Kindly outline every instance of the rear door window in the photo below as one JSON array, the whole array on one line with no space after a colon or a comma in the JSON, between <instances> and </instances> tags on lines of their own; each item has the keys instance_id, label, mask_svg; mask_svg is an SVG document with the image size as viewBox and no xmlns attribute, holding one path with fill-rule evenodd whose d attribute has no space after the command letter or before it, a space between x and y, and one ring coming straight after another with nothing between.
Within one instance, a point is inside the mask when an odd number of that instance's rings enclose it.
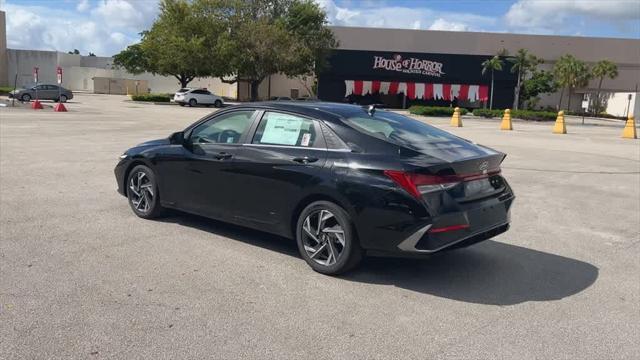
<instances>
[{"instance_id":1,"label":"rear door window","mask_svg":"<svg viewBox=\"0 0 640 360\"><path fill-rule=\"evenodd\" d=\"M320 143L319 128L314 120L294 115L276 112L267 111L263 116L257 129L252 142L256 144L308 147L318 147Z\"/></svg>"},{"instance_id":2,"label":"rear door window","mask_svg":"<svg viewBox=\"0 0 640 360\"><path fill-rule=\"evenodd\" d=\"M370 116L364 109L362 115L354 116L345 119L344 121L353 128L361 132L400 146L427 153L445 159L456 159L486 155L493 152L489 149L480 147L454 135L414 119L385 110L379 110Z\"/></svg>"}]
</instances>

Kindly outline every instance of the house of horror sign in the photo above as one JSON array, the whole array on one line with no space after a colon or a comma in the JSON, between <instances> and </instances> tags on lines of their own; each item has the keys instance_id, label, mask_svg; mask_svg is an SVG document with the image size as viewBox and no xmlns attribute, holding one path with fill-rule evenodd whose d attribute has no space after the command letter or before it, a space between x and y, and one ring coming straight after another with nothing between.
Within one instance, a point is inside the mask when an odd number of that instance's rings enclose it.
<instances>
[{"instance_id":1,"label":"house of horror sign","mask_svg":"<svg viewBox=\"0 0 640 360\"><path fill-rule=\"evenodd\" d=\"M326 65L318 74L318 97L324 101L346 102L345 95L348 91L349 81L386 82L399 82L399 94L403 88L402 83L433 84L433 89L439 89L439 83L444 88L449 85L453 88L458 85L490 85L491 77L489 73L482 75L482 62L492 57L492 54L482 55L474 55L381 51L349 50L338 49L331 52ZM494 107L499 108L511 107L517 75L507 70L495 72L494 99ZM364 99L357 97L355 101L366 100L381 102L393 107L399 107L403 102L402 95L395 96L371 94ZM408 101L407 105L416 104L448 106L453 102L445 100L423 100ZM482 107L481 102L471 105L462 105L472 107Z\"/></svg>"},{"instance_id":2,"label":"house of horror sign","mask_svg":"<svg viewBox=\"0 0 640 360\"><path fill-rule=\"evenodd\" d=\"M416 58L415 57L403 58L401 54L396 54L391 58L386 58L382 56L373 56L373 69L382 69L403 72L403 73L427 75L437 77L444 75L443 68L443 64L439 62Z\"/></svg>"}]
</instances>

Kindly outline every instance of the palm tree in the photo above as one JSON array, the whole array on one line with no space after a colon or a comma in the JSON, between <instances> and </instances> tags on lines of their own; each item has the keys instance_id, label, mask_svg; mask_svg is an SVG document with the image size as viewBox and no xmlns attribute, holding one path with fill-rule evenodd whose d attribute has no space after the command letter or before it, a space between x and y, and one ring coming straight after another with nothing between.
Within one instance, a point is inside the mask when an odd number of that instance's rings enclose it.
<instances>
[{"instance_id":1,"label":"palm tree","mask_svg":"<svg viewBox=\"0 0 640 360\"><path fill-rule=\"evenodd\" d=\"M610 79L615 79L618 75L617 65L610 61L606 60L602 60L595 64L592 70L592 74L594 78L599 78L598 88L595 102L594 107L595 115L599 114L601 102L600 98L602 83L604 78L607 77Z\"/></svg>"},{"instance_id":2,"label":"palm tree","mask_svg":"<svg viewBox=\"0 0 640 360\"><path fill-rule=\"evenodd\" d=\"M495 55L490 59L487 60L482 63L482 74L484 75L487 71L491 71L491 83L490 104L490 109L492 109L493 100L494 86L494 71L501 71L502 69L503 63L499 56Z\"/></svg>"},{"instance_id":3,"label":"palm tree","mask_svg":"<svg viewBox=\"0 0 640 360\"><path fill-rule=\"evenodd\" d=\"M510 68L511 73L517 73L517 83L514 89L514 98L513 109L517 110L519 107L520 96L522 84L527 75L530 70L535 69L537 65L542 63L543 61L534 55L529 53L526 49L519 49L515 56L508 58L508 61L512 63L511 70Z\"/></svg>"},{"instance_id":4,"label":"palm tree","mask_svg":"<svg viewBox=\"0 0 640 360\"><path fill-rule=\"evenodd\" d=\"M591 78L591 73L587 65L583 61L579 60L572 55L567 54L560 57L554 66L554 74L556 81L562 88L558 105L559 110L561 107L564 93L564 89L568 88L568 99L567 110L570 110L571 96L575 88L586 86Z\"/></svg>"}]
</instances>

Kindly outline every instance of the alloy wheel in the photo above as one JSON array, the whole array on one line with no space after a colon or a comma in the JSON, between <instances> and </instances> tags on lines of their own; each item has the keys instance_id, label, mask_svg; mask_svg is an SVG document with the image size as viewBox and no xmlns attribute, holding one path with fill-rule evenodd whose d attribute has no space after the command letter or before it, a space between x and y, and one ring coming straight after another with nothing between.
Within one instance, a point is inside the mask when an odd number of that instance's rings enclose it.
<instances>
[{"instance_id":1,"label":"alloy wheel","mask_svg":"<svg viewBox=\"0 0 640 360\"><path fill-rule=\"evenodd\" d=\"M130 177L129 187L130 195L130 199L134 208L138 211L144 213L148 212L151 208L155 196L153 183L150 177L144 171L139 171Z\"/></svg>"},{"instance_id":2,"label":"alloy wheel","mask_svg":"<svg viewBox=\"0 0 640 360\"><path fill-rule=\"evenodd\" d=\"M313 212L306 217L302 225L303 230L302 239L305 251L309 257L317 263L326 266L330 266L336 263L342 255L345 249L346 240L343 228L334 214L328 210L322 209Z\"/></svg>"}]
</instances>

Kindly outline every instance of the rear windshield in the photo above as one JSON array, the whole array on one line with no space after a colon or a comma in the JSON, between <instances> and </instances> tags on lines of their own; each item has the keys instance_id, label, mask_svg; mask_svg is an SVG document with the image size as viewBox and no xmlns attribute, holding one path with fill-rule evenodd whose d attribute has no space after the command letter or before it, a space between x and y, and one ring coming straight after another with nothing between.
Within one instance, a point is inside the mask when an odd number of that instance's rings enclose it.
<instances>
[{"instance_id":1,"label":"rear windshield","mask_svg":"<svg viewBox=\"0 0 640 360\"><path fill-rule=\"evenodd\" d=\"M481 148L445 131L399 114L383 110L377 110L371 117L364 110L362 115L354 116L345 119L346 123L358 131L398 145L446 159L456 159L486 155L493 152L486 148Z\"/></svg>"}]
</instances>

